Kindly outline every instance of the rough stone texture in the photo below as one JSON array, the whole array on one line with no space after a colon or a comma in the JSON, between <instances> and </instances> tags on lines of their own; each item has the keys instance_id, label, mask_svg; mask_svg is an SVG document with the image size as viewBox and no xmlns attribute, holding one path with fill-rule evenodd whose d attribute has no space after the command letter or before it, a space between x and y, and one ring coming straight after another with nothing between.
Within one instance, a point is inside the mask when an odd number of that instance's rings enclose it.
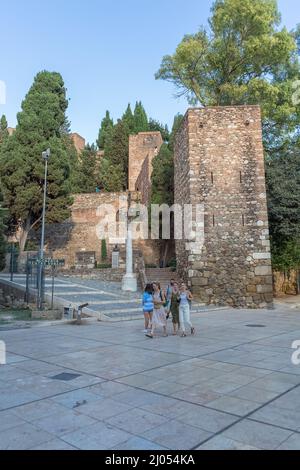
<instances>
[{"instance_id":1,"label":"rough stone texture","mask_svg":"<svg viewBox=\"0 0 300 470\"><path fill-rule=\"evenodd\" d=\"M142 193L142 199L144 203L149 203L151 187L152 163L153 158L158 154L163 143L162 137L160 132L141 132L140 134L129 136L129 191L138 191Z\"/></svg>"},{"instance_id":2,"label":"rough stone texture","mask_svg":"<svg viewBox=\"0 0 300 470\"><path fill-rule=\"evenodd\" d=\"M208 303L225 304L252 307L262 306L272 302L272 282L265 177L260 108L256 106L242 106L238 107L215 107L188 110L182 125L177 134L175 148L175 204L204 204L204 245L191 243L187 240L177 241L176 248L179 274L186 279L196 295Z\"/></svg>"},{"instance_id":3,"label":"rough stone texture","mask_svg":"<svg viewBox=\"0 0 300 470\"><path fill-rule=\"evenodd\" d=\"M80 194L74 196L74 201L71 211L71 217L63 223L46 226L46 249L47 253L52 254L54 258L65 259L65 269L81 265L79 259L80 255L85 253L99 263L112 261L112 252L115 246L114 240L107 239L107 245L108 257L107 261L101 260L101 240L97 233L97 226L103 219L103 213L98 210L106 204L113 206L116 216L116 224L118 232L118 222L119 218L118 211L120 208L119 204L120 198L127 198L127 193L94 193L92 194ZM146 263L159 262L159 247L154 240L134 240L134 252L142 251L144 255ZM124 267L125 263L125 239L123 243L119 243L120 255L120 267ZM133 199L137 198L137 194L133 193ZM36 238L39 239L39 233Z\"/></svg>"}]
</instances>

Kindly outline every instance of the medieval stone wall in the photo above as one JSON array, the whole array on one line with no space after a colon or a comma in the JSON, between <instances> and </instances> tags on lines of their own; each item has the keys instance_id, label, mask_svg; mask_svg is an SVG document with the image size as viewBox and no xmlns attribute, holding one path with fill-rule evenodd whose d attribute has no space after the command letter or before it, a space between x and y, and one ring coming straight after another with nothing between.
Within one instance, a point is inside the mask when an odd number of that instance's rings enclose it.
<instances>
[{"instance_id":1,"label":"medieval stone wall","mask_svg":"<svg viewBox=\"0 0 300 470\"><path fill-rule=\"evenodd\" d=\"M187 113L181 128L177 134L175 148L175 203L204 204L204 246L189 245L185 240L185 249L182 241L177 241L177 257L179 273L188 281L195 294L207 303L227 304L237 306L262 307L271 302L273 297L272 276L267 208L260 108L256 106L243 106L239 107L214 107L202 109L190 109Z\"/></svg>"},{"instance_id":2,"label":"medieval stone wall","mask_svg":"<svg viewBox=\"0 0 300 470\"><path fill-rule=\"evenodd\" d=\"M160 132L141 132L140 134L129 136L129 191L139 191L143 192L143 187L139 187L137 183L145 161L148 157L148 164L150 169L148 177L148 183L151 183L152 165L152 160L158 153L163 143L163 141Z\"/></svg>"},{"instance_id":3,"label":"medieval stone wall","mask_svg":"<svg viewBox=\"0 0 300 470\"><path fill-rule=\"evenodd\" d=\"M97 232L97 225L103 221L103 213L98 209L104 205L110 205L116 216L117 235L118 233L118 224L119 216L118 212L120 208L119 203L120 198L127 198L127 193L105 193L79 194L74 196L74 202L71 209L71 218L62 223L46 226L46 251L55 258L65 259L67 269L78 265L78 254L95 253L95 260L101 263L101 240ZM142 251L145 257L146 263L159 263L159 247L156 246L156 242L151 240L134 240L134 251ZM112 252L115 246L115 242L107 237L103 237L107 240L108 259L107 262L111 262ZM124 266L126 257L125 241L119 244L121 266ZM133 199L138 196L133 193ZM37 234L37 240L39 240L39 234Z\"/></svg>"},{"instance_id":4,"label":"medieval stone wall","mask_svg":"<svg viewBox=\"0 0 300 470\"><path fill-rule=\"evenodd\" d=\"M148 207L148 206L151 201L151 180L152 168L151 170L152 161L150 164L149 156L147 156L143 163L140 173L136 182L136 188L140 190L141 192L141 203L146 206Z\"/></svg>"}]
</instances>

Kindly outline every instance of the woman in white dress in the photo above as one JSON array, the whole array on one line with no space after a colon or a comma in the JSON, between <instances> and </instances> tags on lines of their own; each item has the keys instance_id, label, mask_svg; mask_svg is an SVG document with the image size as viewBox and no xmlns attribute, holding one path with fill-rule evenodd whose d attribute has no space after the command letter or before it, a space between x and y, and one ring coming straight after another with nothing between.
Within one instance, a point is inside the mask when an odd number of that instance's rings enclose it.
<instances>
[{"instance_id":1,"label":"woman in white dress","mask_svg":"<svg viewBox=\"0 0 300 470\"><path fill-rule=\"evenodd\" d=\"M152 329L150 333L145 336L152 338L154 337L154 333L157 327L162 327L164 332L163 336L167 338L167 321L166 314L164 306L166 303L166 297L162 291L159 283L153 283L153 288L154 294L153 292L154 308L152 322Z\"/></svg>"}]
</instances>

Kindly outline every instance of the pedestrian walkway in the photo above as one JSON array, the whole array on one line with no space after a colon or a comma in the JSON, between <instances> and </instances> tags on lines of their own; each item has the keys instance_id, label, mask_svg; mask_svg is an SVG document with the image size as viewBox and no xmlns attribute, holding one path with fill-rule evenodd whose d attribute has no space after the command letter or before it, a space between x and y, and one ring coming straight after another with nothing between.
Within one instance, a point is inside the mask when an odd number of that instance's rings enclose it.
<instances>
[{"instance_id":1,"label":"pedestrian walkway","mask_svg":"<svg viewBox=\"0 0 300 470\"><path fill-rule=\"evenodd\" d=\"M84 279L59 277L55 279L55 298L57 299L67 307L70 305L77 307L88 302L89 306L85 312L104 321L119 321L130 320L142 317L142 312L141 293L126 293L122 292L120 283L107 282ZM24 289L26 285L26 275L14 275L14 284L21 286ZM195 302L193 306L194 313L215 309ZM51 278L46 278L45 287L46 294L51 294L52 282ZM9 275L1 273L0 278L8 282L10 278Z\"/></svg>"},{"instance_id":2,"label":"pedestrian walkway","mask_svg":"<svg viewBox=\"0 0 300 470\"><path fill-rule=\"evenodd\" d=\"M196 328L196 336L147 339L142 332L143 319L119 323L96 322L79 326L66 324L26 330L0 331L0 341L6 342L7 364L0 366L0 449L13 450L66 450L70 449L105 450L141 450L264 449L300 449L300 366L292 361L294 341L300 340L300 316L297 310L281 306L273 310L224 310L194 315L193 322Z\"/></svg>"}]
</instances>

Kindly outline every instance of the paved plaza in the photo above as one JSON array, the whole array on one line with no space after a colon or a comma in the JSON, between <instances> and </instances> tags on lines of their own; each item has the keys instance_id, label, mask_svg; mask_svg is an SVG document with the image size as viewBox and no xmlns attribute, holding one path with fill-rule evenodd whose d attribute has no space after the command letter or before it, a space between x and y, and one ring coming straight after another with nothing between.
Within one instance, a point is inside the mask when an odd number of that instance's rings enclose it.
<instances>
[{"instance_id":1,"label":"paved plaza","mask_svg":"<svg viewBox=\"0 0 300 470\"><path fill-rule=\"evenodd\" d=\"M143 319L113 323L92 320L80 326L68 324L13 330L0 329L0 340L5 341L7 349L7 365L0 366L0 449L107 449L128 450L251 449L300 449L300 367L292 364L292 343L300 338L300 309L294 304L278 303L275 310L228 310L194 313L193 320L197 330L196 337L158 337L152 340L142 335Z\"/></svg>"}]
</instances>

